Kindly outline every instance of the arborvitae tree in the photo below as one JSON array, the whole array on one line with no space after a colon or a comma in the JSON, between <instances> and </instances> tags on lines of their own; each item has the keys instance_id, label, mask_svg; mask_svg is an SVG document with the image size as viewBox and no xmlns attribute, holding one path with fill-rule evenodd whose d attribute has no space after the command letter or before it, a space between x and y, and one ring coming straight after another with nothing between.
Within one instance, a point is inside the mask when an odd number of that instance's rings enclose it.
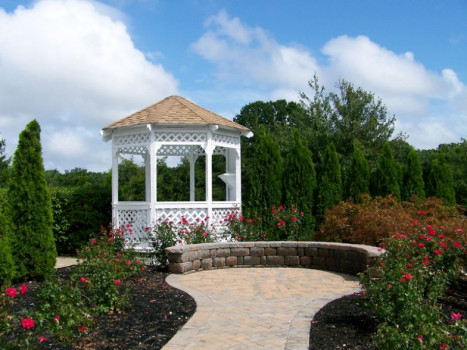
<instances>
[{"instance_id":1,"label":"arborvitae tree","mask_svg":"<svg viewBox=\"0 0 467 350\"><path fill-rule=\"evenodd\" d=\"M311 233L314 227L314 219L312 215L314 202L314 198L317 181L314 166L312 159L312 154L301 137L297 130L294 134L293 143L290 152L287 154L285 162L285 170L283 180L285 205L289 207L295 207L298 211L303 212L303 233Z\"/></svg>"},{"instance_id":2,"label":"arborvitae tree","mask_svg":"<svg viewBox=\"0 0 467 350\"><path fill-rule=\"evenodd\" d=\"M8 174L9 166L10 159L6 157L5 150L6 143L4 139L0 139L0 188L5 187L6 187L6 183L8 178Z\"/></svg>"},{"instance_id":3,"label":"arborvitae tree","mask_svg":"<svg viewBox=\"0 0 467 350\"><path fill-rule=\"evenodd\" d=\"M20 134L17 148L14 155L7 195L8 212L13 223L12 248L13 257L17 270L17 278L25 278L29 277L40 280L53 274L57 254L52 229L52 210L50 194L46 183L42 157L42 149L40 141L40 127L37 121L33 119Z\"/></svg>"},{"instance_id":4,"label":"arborvitae tree","mask_svg":"<svg viewBox=\"0 0 467 350\"><path fill-rule=\"evenodd\" d=\"M272 137L269 133L267 133L264 127L259 127L254 145L253 163L247 174L251 188L247 196L247 201L245 211L248 216L255 217L261 217L265 226L271 224L267 221L270 216L270 212L273 206L277 206L281 203L282 195L282 178L283 164L278 143Z\"/></svg>"},{"instance_id":5,"label":"arborvitae tree","mask_svg":"<svg viewBox=\"0 0 467 350\"><path fill-rule=\"evenodd\" d=\"M417 154L413 147L407 156L405 163L403 176L402 199L405 200L410 200L414 195L421 199L425 198L423 174L420 159Z\"/></svg>"},{"instance_id":6,"label":"arborvitae tree","mask_svg":"<svg viewBox=\"0 0 467 350\"><path fill-rule=\"evenodd\" d=\"M440 149L437 156L433 161L432 167L429 176L429 182L427 188L428 195L437 197L445 199L446 205L455 205L456 202L455 197L454 183L451 169L450 168L446 161L443 151Z\"/></svg>"},{"instance_id":7,"label":"arborvitae tree","mask_svg":"<svg viewBox=\"0 0 467 350\"><path fill-rule=\"evenodd\" d=\"M331 142L326 149L321 166L319 177L317 208L318 214L324 214L325 209L330 207L342 201L343 194L343 190L340 165L338 156L334 144Z\"/></svg>"},{"instance_id":8,"label":"arborvitae tree","mask_svg":"<svg viewBox=\"0 0 467 350\"><path fill-rule=\"evenodd\" d=\"M345 198L353 198L356 203L360 202L363 194L369 194L370 175L368 163L356 142L353 142L353 152L351 158L350 165L346 173L345 188Z\"/></svg>"},{"instance_id":9,"label":"arborvitae tree","mask_svg":"<svg viewBox=\"0 0 467 350\"><path fill-rule=\"evenodd\" d=\"M379 158L376 170L373 177L373 195L384 196L391 194L399 200L401 199L399 183L399 173L396 164L394 160L392 151L388 142L387 141L383 148L383 152Z\"/></svg>"},{"instance_id":10,"label":"arborvitae tree","mask_svg":"<svg viewBox=\"0 0 467 350\"><path fill-rule=\"evenodd\" d=\"M2 208L0 206L0 290L3 290L11 281L14 277L15 271L11 248L10 241L11 227L8 216L7 218L2 212Z\"/></svg>"}]
</instances>

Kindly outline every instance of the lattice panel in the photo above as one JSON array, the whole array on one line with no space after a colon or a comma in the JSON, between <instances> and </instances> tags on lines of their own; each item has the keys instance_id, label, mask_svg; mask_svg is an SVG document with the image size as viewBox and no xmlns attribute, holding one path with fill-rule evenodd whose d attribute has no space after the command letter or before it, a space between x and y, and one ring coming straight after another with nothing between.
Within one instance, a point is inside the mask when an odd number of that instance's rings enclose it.
<instances>
[{"instance_id":1,"label":"lattice panel","mask_svg":"<svg viewBox=\"0 0 467 350\"><path fill-rule=\"evenodd\" d=\"M118 152L124 154L138 154L142 155L147 153L148 151L147 147L145 146L125 146L121 147L118 147Z\"/></svg>"},{"instance_id":2,"label":"lattice panel","mask_svg":"<svg viewBox=\"0 0 467 350\"><path fill-rule=\"evenodd\" d=\"M198 132L156 132L156 142L179 142L183 143L198 142L205 142L207 138L206 133Z\"/></svg>"},{"instance_id":3,"label":"lattice panel","mask_svg":"<svg viewBox=\"0 0 467 350\"><path fill-rule=\"evenodd\" d=\"M138 144L149 143L149 135L150 134L147 133L143 134L136 134L119 136L115 136L113 141L115 145L131 145Z\"/></svg>"},{"instance_id":4,"label":"lattice panel","mask_svg":"<svg viewBox=\"0 0 467 350\"><path fill-rule=\"evenodd\" d=\"M239 145L240 143L240 138L222 134L213 134L212 138L214 143L219 144L221 144L231 146Z\"/></svg>"},{"instance_id":5,"label":"lattice panel","mask_svg":"<svg viewBox=\"0 0 467 350\"><path fill-rule=\"evenodd\" d=\"M158 157L159 156L187 156L189 155L191 151L190 147L194 147L193 152L195 156L204 155L204 151L201 146L195 145L197 146L183 145L163 145L157 152Z\"/></svg>"},{"instance_id":6,"label":"lattice panel","mask_svg":"<svg viewBox=\"0 0 467 350\"><path fill-rule=\"evenodd\" d=\"M125 238L125 242L130 245L135 244L138 246L143 246L147 241L147 235L145 229L144 229L147 225L147 219L148 209L123 209L118 211L118 226L130 224L132 229L132 234L128 234Z\"/></svg>"},{"instance_id":7,"label":"lattice panel","mask_svg":"<svg viewBox=\"0 0 467 350\"><path fill-rule=\"evenodd\" d=\"M229 215L234 213L238 215L241 211L237 208L229 208L227 209L213 209L211 222L216 228L219 227L224 227L228 224L227 223L226 219L228 219Z\"/></svg>"},{"instance_id":8,"label":"lattice panel","mask_svg":"<svg viewBox=\"0 0 467 350\"><path fill-rule=\"evenodd\" d=\"M205 220L207 216L207 209L203 209L195 208L197 209L189 208L182 209L162 209L156 211L156 220L160 222L169 221L167 222L173 221L171 222L177 223L180 221L182 216L188 221L188 223L196 222L197 219L201 220Z\"/></svg>"}]
</instances>

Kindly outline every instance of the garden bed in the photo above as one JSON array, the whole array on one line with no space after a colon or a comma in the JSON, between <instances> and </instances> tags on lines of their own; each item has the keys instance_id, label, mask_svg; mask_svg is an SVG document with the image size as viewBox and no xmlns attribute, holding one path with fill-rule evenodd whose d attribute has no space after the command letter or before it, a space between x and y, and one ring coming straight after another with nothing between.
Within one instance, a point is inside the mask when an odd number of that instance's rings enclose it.
<instances>
[{"instance_id":1,"label":"garden bed","mask_svg":"<svg viewBox=\"0 0 467 350\"><path fill-rule=\"evenodd\" d=\"M196 305L193 299L185 293L169 286L165 281L167 273L150 266L140 275L125 282L129 284L131 297L129 305L119 313L114 313L99 317L96 321L93 328L70 345L62 345L55 339L47 336L47 341L41 344L41 349L148 349L160 349L167 343L195 312ZM372 349L371 340L376 329L377 323L374 312L365 305L365 296L359 295L344 297L330 303L318 312L311 324L310 335L310 349ZM467 288L463 285L448 292L441 302L447 315L454 311L467 315ZM34 303L34 291L40 283L30 281L27 293L16 299L15 310L31 307ZM57 274L60 278L67 278L74 267L58 269Z\"/></svg>"}]
</instances>

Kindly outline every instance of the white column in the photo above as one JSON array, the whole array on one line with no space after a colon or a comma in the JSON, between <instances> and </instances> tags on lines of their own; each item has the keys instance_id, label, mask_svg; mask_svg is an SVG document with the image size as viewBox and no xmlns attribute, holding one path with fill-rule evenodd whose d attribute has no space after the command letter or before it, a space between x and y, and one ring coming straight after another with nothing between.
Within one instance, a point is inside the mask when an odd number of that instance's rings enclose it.
<instances>
[{"instance_id":1,"label":"white column","mask_svg":"<svg viewBox=\"0 0 467 350\"><path fill-rule=\"evenodd\" d=\"M235 172L236 176L235 177L236 182L235 189L235 198L234 200L239 203L241 208L241 200L242 202L241 193L241 155L240 146L238 146L235 150L234 154L235 158Z\"/></svg>"},{"instance_id":2,"label":"white column","mask_svg":"<svg viewBox=\"0 0 467 350\"><path fill-rule=\"evenodd\" d=\"M206 182L206 198L208 209L208 216L212 219L212 156L214 147L212 141L212 132L207 132L207 138L205 150L205 158L206 156L205 162L206 172L205 170L206 176L205 180Z\"/></svg>"},{"instance_id":3,"label":"white column","mask_svg":"<svg viewBox=\"0 0 467 350\"><path fill-rule=\"evenodd\" d=\"M194 147L196 146L190 146L189 163L190 161L190 201L193 202L195 201L195 166L196 158L194 154Z\"/></svg>"},{"instance_id":4,"label":"white column","mask_svg":"<svg viewBox=\"0 0 467 350\"><path fill-rule=\"evenodd\" d=\"M118 210L117 206L119 201L118 194L118 184L119 180L118 175L118 155L119 155L117 146L114 144L114 140L112 140L112 216L113 224L118 227L119 225Z\"/></svg>"},{"instance_id":5,"label":"white column","mask_svg":"<svg viewBox=\"0 0 467 350\"><path fill-rule=\"evenodd\" d=\"M149 159L149 170L147 174L149 177L149 185L150 189L149 194L149 205L148 226L154 225L157 219L155 205L157 201L157 153L158 147L155 140L155 133L153 129L149 127L150 131Z\"/></svg>"}]
</instances>

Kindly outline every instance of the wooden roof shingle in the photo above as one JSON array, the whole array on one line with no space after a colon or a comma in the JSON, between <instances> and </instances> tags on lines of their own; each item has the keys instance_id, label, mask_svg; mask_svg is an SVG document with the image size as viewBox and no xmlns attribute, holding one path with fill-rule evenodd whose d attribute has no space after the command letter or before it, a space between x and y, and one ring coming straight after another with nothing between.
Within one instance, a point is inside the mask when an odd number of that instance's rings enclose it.
<instances>
[{"instance_id":1,"label":"wooden roof shingle","mask_svg":"<svg viewBox=\"0 0 467 350\"><path fill-rule=\"evenodd\" d=\"M175 124L181 125L185 124L194 125L217 125L232 128L240 131L249 132L248 128L225 118L219 115L193 103L182 97L178 96L170 96L154 104L106 126L103 130L113 129L123 127L144 124L162 124L166 125Z\"/></svg>"}]
</instances>

